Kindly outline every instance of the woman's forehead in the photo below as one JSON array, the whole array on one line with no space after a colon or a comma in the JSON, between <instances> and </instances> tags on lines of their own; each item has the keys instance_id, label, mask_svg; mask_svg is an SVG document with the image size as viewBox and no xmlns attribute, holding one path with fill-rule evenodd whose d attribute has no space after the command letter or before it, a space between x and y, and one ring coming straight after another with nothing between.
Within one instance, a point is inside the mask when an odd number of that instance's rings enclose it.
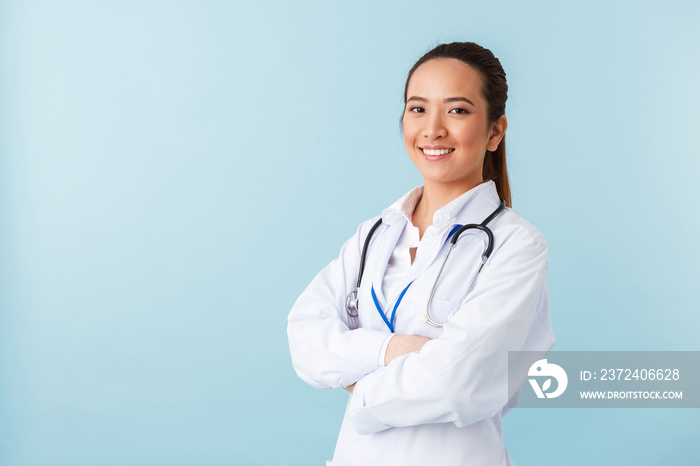
<instances>
[{"instance_id":1,"label":"woman's forehead","mask_svg":"<svg viewBox=\"0 0 700 466\"><path fill-rule=\"evenodd\" d=\"M437 58L428 61L420 65L414 72L408 84L408 98L417 93L422 97L427 97L431 95L454 94L445 97L465 96L477 98L481 95L482 80L481 73L474 68L458 59L446 58Z\"/></svg>"}]
</instances>

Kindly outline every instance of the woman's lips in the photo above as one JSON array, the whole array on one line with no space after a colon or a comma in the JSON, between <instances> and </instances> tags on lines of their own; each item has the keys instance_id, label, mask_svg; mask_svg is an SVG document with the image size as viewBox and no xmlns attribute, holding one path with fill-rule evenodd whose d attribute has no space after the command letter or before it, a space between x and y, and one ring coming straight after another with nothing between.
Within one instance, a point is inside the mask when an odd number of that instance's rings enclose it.
<instances>
[{"instance_id":1,"label":"woman's lips","mask_svg":"<svg viewBox=\"0 0 700 466\"><path fill-rule=\"evenodd\" d=\"M455 150L452 148L442 148L438 149L420 148L421 152L426 159L430 161L434 161L441 160L445 158Z\"/></svg>"}]
</instances>

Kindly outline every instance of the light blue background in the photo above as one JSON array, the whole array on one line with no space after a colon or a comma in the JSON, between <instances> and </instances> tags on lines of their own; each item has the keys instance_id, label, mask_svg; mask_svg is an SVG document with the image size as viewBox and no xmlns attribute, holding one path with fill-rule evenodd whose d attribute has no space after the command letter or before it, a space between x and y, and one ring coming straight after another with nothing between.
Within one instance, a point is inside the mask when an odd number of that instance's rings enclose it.
<instances>
[{"instance_id":1,"label":"light blue background","mask_svg":"<svg viewBox=\"0 0 700 466\"><path fill-rule=\"evenodd\" d=\"M398 123L405 75L414 61L437 42L473 39L498 55L509 77L507 152L516 210L541 229L550 243L549 282L557 350L698 350L700 155L697 130L700 123L699 2L497 2L145 1L102 2L17 0L0 2L0 463L4 466L65 465L319 465L331 457L347 394L340 390L316 391L298 380L291 366L286 337L286 316L296 297L359 225L422 181L404 151ZM506 444L517 465L698 464L698 410L561 410L514 410L504 421Z\"/></svg>"}]
</instances>

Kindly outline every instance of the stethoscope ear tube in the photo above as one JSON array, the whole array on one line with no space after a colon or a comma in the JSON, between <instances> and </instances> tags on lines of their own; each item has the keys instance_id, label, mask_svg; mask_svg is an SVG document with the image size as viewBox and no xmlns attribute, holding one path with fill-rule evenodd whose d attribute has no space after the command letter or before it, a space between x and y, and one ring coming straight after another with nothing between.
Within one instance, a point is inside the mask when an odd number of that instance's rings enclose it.
<instances>
[{"instance_id":1,"label":"stethoscope ear tube","mask_svg":"<svg viewBox=\"0 0 700 466\"><path fill-rule=\"evenodd\" d=\"M380 217L370 230L365 240L362 251L360 262L357 284L357 288L359 289L363 275L365 263L366 256L370 241L375 231L382 223L382 218Z\"/></svg>"},{"instance_id":2,"label":"stethoscope ear tube","mask_svg":"<svg viewBox=\"0 0 700 466\"><path fill-rule=\"evenodd\" d=\"M479 224L469 224L465 225L455 232L451 240L452 247L455 245L460 235L465 231L472 229L477 229L484 232L488 237L488 242L483 254L484 259L488 259L493 249L493 234L489 227Z\"/></svg>"},{"instance_id":3,"label":"stethoscope ear tube","mask_svg":"<svg viewBox=\"0 0 700 466\"><path fill-rule=\"evenodd\" d=\"M452 245L455 245L460 235L465 231L469 229L478 229L485 232L488 237L488 243L483 255L484 260L488 259L493 249L493 233L487 226L505 207L506 201L502 199L499 207L492 212L481 224L471 224L465 225L458 229L453 235L451 241Z\"/></svg>"},{"instance_id":4,"label":"stethoscope ear tube","mask_svg":"<svg viewBox=\"0 0 700 466\"><path fill-rule=\"evenodd\" d=\"M494 240L492 231L487 225L492 220L505 208L505 200L502 200L498 208L493 211L481 224L471 224L465 225L460 228L452 235L451 244L446 254L440 269L433 285L430 295L426 304L425 314L421 317L421 321L437 328L443 327L444 324L434 321L430 313L430 305L444 267L451 252L463 232L472 229L476 229L485 232L488 238L478 269L471 279L464 295L459 304L463 303L474 284L485 263L489 257L493 250Z\"/></svg>"}]
</instances>

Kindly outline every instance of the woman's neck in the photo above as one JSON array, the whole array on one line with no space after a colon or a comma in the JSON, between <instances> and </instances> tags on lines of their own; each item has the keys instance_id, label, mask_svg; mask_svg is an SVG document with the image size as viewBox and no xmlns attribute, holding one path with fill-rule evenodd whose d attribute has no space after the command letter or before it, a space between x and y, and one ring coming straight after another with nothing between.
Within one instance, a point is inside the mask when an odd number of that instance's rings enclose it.
<instances>
[{"instance_id":1,"label":"woman's neck","mask_svg":"<svg viewBox=\"0 0 700 466\"><path fill-rule=\"evenodd\" d=\"M440 209L475 186L460 184L432 183L428 180L424 180L424 190L421 198L415 208L412 218L412 222L414 226L418 227L421 239L426 229L431 225L434 214Z\"/></svg>"}]
</instances>

